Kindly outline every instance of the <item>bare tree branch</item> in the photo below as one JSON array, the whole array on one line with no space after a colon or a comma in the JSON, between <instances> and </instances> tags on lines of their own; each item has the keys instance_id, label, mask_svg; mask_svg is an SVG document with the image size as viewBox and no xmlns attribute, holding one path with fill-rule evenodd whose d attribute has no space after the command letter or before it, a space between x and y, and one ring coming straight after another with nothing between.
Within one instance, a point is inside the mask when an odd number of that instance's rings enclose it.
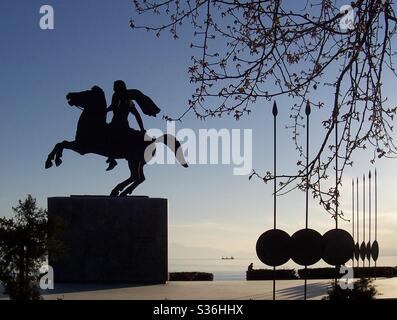
<instances>
[{"instance_id":1,"label":"bare tree branch","mask_svg":"<svg viewBox=\"0 0 397 320\"><path fill-rule=\"evenodd\" d=\"M304 190L308 184L313 194L330 214L335 217L334 207L337 200L337 187L325 189L324 183L330 176L336 156L340 165L336 175L337 185L340 185L345 167L354 165L351 159L354 151L370 147L374 155L372 162L378 157L395 157L397 152L392 138L393 122L397 107L385 107L387 100L382 94L382 81L385 71L397 76L393 63L394 52L392 46L392 40L396 33L397 20L391 0L360 0L350 3L355 15L354 24L345 30L340 29L341 19L345 19L346 12L341 12L336 0L308 1L303 9L295 9L302 4L293 4L294 10L280 0L246 1L194 0L173 0L163 1L133 0L137 15L156 14L166 22L156 26L139 25L131 20L131 27L155 32L158 36L165 31L170 31L174 38L178 38L178 29L189 23L193 30L195 40L190 47L199 54L193 56L189 71L190 81L197 86L189 102L189 108L176 120L180 120L189 112L194 112L199 119L227 115L231 115L237 120L250 112L255 104L282 96L290 97L294 102L290 112L292 137L301 159L297 164L297 171L290 174L278 176L280 183L278 193L283 194L297 188ZM308 100L313 108L328 110L322 123L325 131L322 143L307 166L298 137L304 126L304 106ZM309 98L321 87L328 92L334 102L327 108L324 101L316 102ZM275 178L270 171L262 175L254 171L251 175L262 179L266 182ZM337 143L332 139L337 124L341 130ZM310 178L306 181L306 169Z\"/></svg>"}]
</instances>

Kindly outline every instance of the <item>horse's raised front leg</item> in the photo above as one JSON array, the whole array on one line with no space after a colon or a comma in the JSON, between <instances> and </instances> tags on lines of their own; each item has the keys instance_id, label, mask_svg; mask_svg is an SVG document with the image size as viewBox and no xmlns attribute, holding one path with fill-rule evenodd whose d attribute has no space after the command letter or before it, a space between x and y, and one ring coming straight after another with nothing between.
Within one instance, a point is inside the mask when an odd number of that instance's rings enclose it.
<instances>
[{"instance_id":1,"label":"horse's raised front leg","mask_svg":"<svg viewBox=\"0 0 397 320\"><path fill-rule=\"evenodd\" d=\"M62 143L57 143L51 152L48 156L46 161L45 164L45 168L48 169L52 167L53 165L52 161L53 161L56 155L62 147Z\"/></svg>"},{"instance_id":2,"label":"horse's raised front leg","mask_svg":"<svg viewBox=\"0 0 397 320\"><path fill-rule=\"evenodd\" d=\"M77 152L80 153L78 146L78 145L75 141L71 141L71 142L65 140L63 142L56 144L54 148L50 154L49 154L47 159L45 163L45 168L47 169L51 168L53 164L52 162L55 157L55 163L57 167L61 165L62 163L62 159L63 150L65 149L69 149Z\"/></svg>"},{"instance_id":3,"label":"horse's raised front leg","mask_svg":"<svg viewBox=\"0 0 397 320\"><path fill-rule=\"evenodd\" d=\"M137 177L134 182L121 193L120 196L127 196L133 192L139 185L145 181L145 178L143 170L143 165L144 167L143 161L139 161L134 169L135 169L137 173Z\"/></svg>"},{"instance_id":4,"label":"horse's raised front leg","mask_svg":"<svg viewBox=\"0 0 397 320\"><path fill-rule=\"evenodd\" d=\"M66 140L61 143L61 146L57 152L55 156L55 163L57 167L61 165L62 163L63 150L66 149L74 151L78 153L82 154L82 153L77 142L75 141L66 141Z\"/></svg>"},{"instance_id":5,"label":"horse's raised front leg","mask_svg":"<svg viewBox=\"0 0 397 320\"><path fill-rule=\"evenodd\" d=\"M129 178L124 181L120 183L112 190L111 195L112 196L119 196L119 195L121 191L135 180L137 179L138 173L135 166L133 161L129 160L128 163L128 164L130 171L131 174Z\"/></svg>"}]
</instances>

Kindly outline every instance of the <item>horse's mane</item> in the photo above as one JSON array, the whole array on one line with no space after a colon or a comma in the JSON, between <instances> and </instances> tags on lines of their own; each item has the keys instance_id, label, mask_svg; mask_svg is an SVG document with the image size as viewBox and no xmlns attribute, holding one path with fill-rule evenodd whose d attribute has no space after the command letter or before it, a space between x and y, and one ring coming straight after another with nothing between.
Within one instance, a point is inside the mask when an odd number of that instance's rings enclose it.
<instances>
[{"instance_id":1,"label":"horse's mane","mask_svg":"<svg viewBox=\"0 0 397 320\"><path fill-rule=\"evenodd\" d=\"M99 86L95 85L87 92L91 92L92 93L88 95L87 94L85 99L86 103L86 110L90 110L89 112L97 113L106 115L106 111L107 105L106 98L103 90Z\"/></svg>"},{"instance_id":2,"label":"horse's mane","mask_svg":"<svg viewBox=\"0 0 397 320\"><path fill-rule=\"evenodd\" d=\"M95 93L95 102L94 102L97 106L98 107L105 108L105 110L107 106L106 97L103 90L99 86L95 85L96 86L93 86L91 90Z\"/></svg>"}]
</instances>

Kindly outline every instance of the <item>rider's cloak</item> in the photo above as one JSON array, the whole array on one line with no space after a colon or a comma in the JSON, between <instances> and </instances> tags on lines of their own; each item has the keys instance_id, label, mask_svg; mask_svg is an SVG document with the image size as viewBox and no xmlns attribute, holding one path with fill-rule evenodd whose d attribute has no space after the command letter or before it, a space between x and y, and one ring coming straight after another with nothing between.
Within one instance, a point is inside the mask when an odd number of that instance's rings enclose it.
<instances>
[{"instance_id":1,"label":"rider's cloak","mask_svg":"<svg viewBox=\"0 0 397 320\"><path fill-rule=\"evenodd\" d=\"M154 103L152 99L145 95L140 91L135 89L131 89L126 92L128 96L131 100L135 100L138 104L142 111L145 115L152 116L156 117L156 116L160 111L159 107Z\"/></svg>"}]
</instances>

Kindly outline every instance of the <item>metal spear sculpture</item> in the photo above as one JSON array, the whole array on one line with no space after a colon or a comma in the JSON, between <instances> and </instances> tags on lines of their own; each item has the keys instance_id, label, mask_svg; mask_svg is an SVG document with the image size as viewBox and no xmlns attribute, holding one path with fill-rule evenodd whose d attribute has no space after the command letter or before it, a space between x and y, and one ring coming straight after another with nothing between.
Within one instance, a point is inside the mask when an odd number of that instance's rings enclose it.
<instances>
[{"instance_id":1,"label":"metal spear sculpture","mask_svg":"<svg viewBox=\"0 0 397 320\"><path fill-rule=\"evenodd\" d=\"M372 258L374 260L375 264L375 273L376 275L376 270L377 262L379 254L379 245L377 240L377 236L378 216L378 194L377 175L377 171L375 168L375 241L373 242L371 250Z\"/></svg>"},{"instance_id":2,"label":"metal spear sculpture","mask_svg":"<svg viewBox=\"0 0 397 320\"><path fill-rule=\"evenodd\" d=\"M272 111L274 123L274 144L273 209L273 229L267 231L260 235L256 244L256 249L257 255L260 261L269 266L273 266L273 299L275 299L276 283L275 284L276 277L275 273L276 267L285 264L290 258L296 263L305 267L305 285L304 298L307 299L307 266L314 264L322 258L326 263L336 266L341 266L351 259L354 251L354 241L351 235L346 231L338 228L339 201L338 186L339 181L338 174L338 141L337 122L336 125L336 177L335 196L336 200L335 215L335 228L325 233L323 236L315 230L309 229L309 211L308 204L309 180L309 123L311 111L309 102L307 102L305 113L307 117L307 128L306 173L305 177L306 181L306 199L305 222L305 228L294 233L291 238L284 230L277 229L277 130L277 117L278 113L277 104L274 102Z\"/></svg>"},{"instance_id":3,"label":"metal spear sculpture","mask_svg":"<svg viewBox=\"0 0 397 320\"><path fill-rule=\"evenodd\" d=\"M365 196L366 192L365 187L365 175L363 175L363 240L360 247L360 256L363 263L363 267L365 267L366 248L365 237L365 203L366 201Z\"/></svg>"},{"instance_id":4,"label":"metal spear sculpture","mask_svg":"<svg viewBox=\"0 0 397 320\"><path fill-rule=\"evenodd\" d=\"M352 235L353 241L355 238L355 192L354 179L352 179ZM352 265L354 271L355 257L355 251L353 251L352 258Z\"/></svg>"},{"instance_id":5,"label":"metal spear sculpture","mask_svg":"<svg viewBox=\"0 0 397 320\"><path fill-rule=\"evenodd\" d=\"M372 210L371 203L371 182L372 178L371 171L369 171L368 179L369 183L369 195L368 202L369 212L369 216L368 221L369 219L368 228L369 229L368 232L369 236L367 246L366 256L368 260L368 265L370 268L371 264L371 222L371 208Z\"/></svg>"},{"instance_id":6,"label":"metal spear sculpture","mask_svg":"<svg viewBox=\"0 0 397 320\"><path fill-rule=\"evenodd\" d=\"M354 250L355 259L357 260L357 267L359 267L360 251L360 241L359 243L360 235L359 230L360 226L359 221L359 182L358 176L356 179L356 196L357 214L356 224L357 226L357 239Z\"/></svg>"},{"instance_id":7,"label":"metal spear sculpture","mask_svg":"<svg viewBox=\"0 0 397 320\"><path fill-rule=\"evenodd\" d=\"M354 251L354 241L351 235L347 231L340 229L338 224L339 216L339 179L338 154L339 146L338 123L338 110L336 110L334 114L335 132L335 229L328 231L323 235L324 247L323 260L329 264L337 267L343 265L350 260Z\"/></svg>"},{"instance_id":8,"label":"metal spear sculpture","mask_svg":"<svg viewBox=\"0 0 397 320\"><path fill-rule=\"evenodd\" d=\"M355 257L359 267L359 259L361 259L363 263L362 267L365 269L365 260L368 260L368 266L367 270L372 274L371 268L371 258L375 263L375 269L379 255L379 245L377 236L378 216L378 194L377 175L377 171L375 168L375 175L374 192L373 194L372 174L371 169L368 174L368 200L366 198L366 178L365 173L362 178L363 180L363 214L362 231L363 239L360 245L360 231L359 208L359 199L358 177L357 180L357 191L356 195L357 209L357 217L356 221L357 231L357 241L355 247ZM366 241L367 226L366 223L366 205L368 201L368 243ZM373 195L374 197L374 209L375 217L373 217ZM372 243L372 235L374 231L375 239ZM375 227L371 222L374 220ZM376 274L376 269L375 270L375 276Z\"/></svg>"},{"instance_id":9,"label":"metal spear sculpture","mask_svg":"<svg viewBox=\"0 0 397 320\"><path fill-rule=\"evenodd\" d=\"M276 291L275 280L275 273L276 267L286 263L291 257L290 251L291 237L285 231L277 229L277 178L277 120L278 110L276 102L274 102L272 112L273 113L274 125L274 164L273 205L273 229L265 232L258 238L256 245L256 250L258 258L265 264L273 267L273 273L274 277L273 282L273 301L276 297L275 292Z\"/></svg>"},{"instance_id":10,"label":"metal spear sculpture","mask_svg":"<svg viewBox=\"0 0 397 320\"><path fill-rule=\"evenodd\" d=\"M304 299L307 300L307 266L317 263L322 257L323 250L324 246L323 242L323 238L321 234L315 230L309 228L309 155L309 129L311 109L309 100L307 102L305 111L306 117L306 165L305 202L305 228L294 233L291 238L291 257L294 262L305 267L305 272L304 276L305 280L304 285Z\"/></svg>"}]
</instances>

